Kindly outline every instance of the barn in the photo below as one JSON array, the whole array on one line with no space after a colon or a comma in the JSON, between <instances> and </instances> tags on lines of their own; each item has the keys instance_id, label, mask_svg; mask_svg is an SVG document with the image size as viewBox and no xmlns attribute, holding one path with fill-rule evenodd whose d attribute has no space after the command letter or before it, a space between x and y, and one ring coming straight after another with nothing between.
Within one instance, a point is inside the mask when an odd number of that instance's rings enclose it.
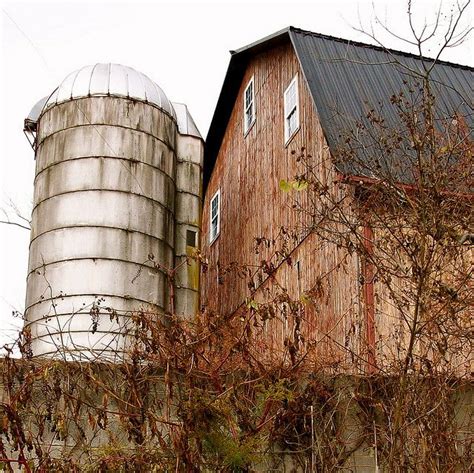
<instances>
[{"instance_id":1,"label":"barn","mask_svg":"<svg viewBox=\"0 0 474 473\"><path fill-rule=\"evenodd\" d=\"M290 300L304 302L293 319L284 311L263 322L265 337L256 341L264 352L283 355L289 348L307 350L313 345L314 363L345 370L370 373L400 357L400 346L405 352L411 335L418 330L419 320L413 320L413 308L417 306L412 269L421 261L409 262L386 236L409 239L406 228L417 224L402 220L414 191L418 202L436 202L440 192L448 209L457 208L472 189L472 164L466 160L473 147L468 146L447 154L444 139L449 136L465 143L472 124L472 68L289 27L232 53L206 142L204 166L203 251L210 265L202 280L202 305L227 314L267 304L283 292ZM426 138L429 119L433 121L432 136L439 138L440 153L419 151L410 134L416 133L416 114L424 122ZM449 200L443 190L428 196L429 180L419 178L421 153L430 169L421 175L443 174L443 186L465 196ZM448 276L472 295L465 250L457 271ZM446 223L460 239L469 229L469 211L464 207L456 223ZM440 272L432 277L433 284L443 288L447 284ZM469 355L456 361L469 371ZM385 245L385 257L375 256L374 245L379 249ZM443 303L439 299L438 309L433 306L426 313L438 313ZM389 206L393 211L392 217L381 217ZM460 318L466 307L453 309ZM457 344L453 352L463 351ZM443 344L450 336L443 334Z\"/></svg>"}]
</instances>

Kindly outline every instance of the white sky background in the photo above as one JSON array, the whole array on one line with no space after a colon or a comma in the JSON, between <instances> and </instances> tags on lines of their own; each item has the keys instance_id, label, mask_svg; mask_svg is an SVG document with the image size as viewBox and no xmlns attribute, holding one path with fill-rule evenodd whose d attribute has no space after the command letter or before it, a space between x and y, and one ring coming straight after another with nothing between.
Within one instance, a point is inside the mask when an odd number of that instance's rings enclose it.
<instances>
[{"instance_id":1,"label":"white sky background","mask_svg":"<svg viewBox=\"0 0 474 473\"><path fill-rule=\"evenodd\" d=\"M372 41L352 28L359 27L359 17L367 29L374 18L374 12L402 37L409 37L405 0L316 0L304 2L281 2L256 0L236 2L136 2L122 3L101 1L63 2L1 2L0 115L0 208L8 210L8 200L12 200L28 219L32 205L34 166L34 154L22 131L24 119L37 101L52 92L67 74L85 65L100 62L115 62L130 66L144 73L160 85L170 100L187 104L202 134L206 136L230 58L229 50L237 49L290 25L317 32L365 42ZM29 232L10 225L0 225L0 346L13 339L22 323L21 319L12 317L12 310L24 311ZM441 59L473 66L472 40L455 49L446 51ZM420 23L426 17L431 24L439 2L432 0L414 1L416 17ZM385 34L379 34L386 46L410 51L409 46ZM472 7L464 19L463 25L472 24ZM445 0L443 9L448 12L452 2ZM433 51L426 50L424 54L433 55Z\"/></svg>"}]
</instances>

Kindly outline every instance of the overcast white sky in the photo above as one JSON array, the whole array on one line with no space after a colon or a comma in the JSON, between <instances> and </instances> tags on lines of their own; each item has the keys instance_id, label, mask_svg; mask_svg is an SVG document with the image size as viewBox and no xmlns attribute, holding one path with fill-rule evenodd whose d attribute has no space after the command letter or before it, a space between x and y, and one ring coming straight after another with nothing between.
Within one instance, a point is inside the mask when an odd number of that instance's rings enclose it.
<instances>
[{"instance_id":1,"label":"overcast white sky","mask_svg":"<svg viewBox=\"0 0 474 473\"><path fill-rule=\"evenodd\" d=\"M68 73L85 65L100 62L114 62L131 66L146 74L161 86L171 100L187 104L202 134L206 135L229 61L229 50L236 49L290 25L339 37L368 42L368 38L352 28L359 26L359 17L367 28L376 13L401 36L408 36L406 0L317 0L302 2L255 1L226 2L177 1L131 2L96 1L79 2L1 2L0 115L0 208L7 209L10 198L29 218L33 191L34 165L33 152L22 132L24 118L39 99L51 93ZM11 316L12 310L22 311L24 306L29 231L8 225L0 225L0 345L11 340L22 321ZM455 49L446 51L442 59L469 65L473 65L472 40ZM419 21L426 17L432 23L439 0L415 0L416 14ZM386 35L381 35L385 45L396 49L409 50L408 45ZM464 25L472 22L472 8L465 17ZM452 2L444 0L443 4L447 13Z\"/></svg>"}]
</instances>

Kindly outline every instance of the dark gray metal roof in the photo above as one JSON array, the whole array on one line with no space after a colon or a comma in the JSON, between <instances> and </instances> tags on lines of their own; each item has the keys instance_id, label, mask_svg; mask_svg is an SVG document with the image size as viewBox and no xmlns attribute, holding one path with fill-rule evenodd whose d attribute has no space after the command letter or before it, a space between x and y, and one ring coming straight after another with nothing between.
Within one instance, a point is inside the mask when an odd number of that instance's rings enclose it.
<instances>
[{"instance_id":1,"label":"dark gray metal roof","mask_svg":"<svg viewBox=\"0 0 474 473\"><path fill-rule=\"evenodd\" d=\"M345 138L346 133L356 129L357 124L370 125L367 115L373 109L385 120L388 129L406 132L406 127L401 123L396 106L391 101L391 97L403 91L408 99L410 89L417 83L420 88L422 74L433 65L433 60L400 52L325 36L291 28L290 36L316 107L330 149L334 153ZM438 119L448 118L456 114L465 118L468 125L473 126L473 99L472 95L473 69L438 60L430 73L430 86L435 99L435 109ZM374 163L367 163L367 169L361 168L364 156L351 163L337 162L340 171L346 174L366 175ZM393 163L397 158L391 155L391 163L385 162L392 168L391 172L403 173L406 168L401 162ZM409 179L409 176L401 175L400 179ZM368 132L364 138L368 140ZM407 150L402 154L407 155Z\"/></svg>"},{"instance_id":2,"label":"dark gray metal roof","mask_svg":"<svg viewBox=\"0 0 474 473\"><path fill-rule=\"evenodd\" d=\"M355 127L356 123L364 120L370 109L381 109L388 126L396 126L400 123L397 112L390 100L391 96L409 88L407 82L413 83L413 74L425 67L430 67L433 60L402 52L328 36L289 27L262 40L233 52L206 142L204 173L206 185L210 175L249 59L259 52L289 41L293 45L311 94L331 151L335 152L345 131ZM474 69L438 60L431 71L431 81L439 114L449 116L457 113L466 119L468 126L472 127L473 121L472 85ZM340 163L339 170L346 174L365 174L360 170Z\"/></svg>"}]
</instances>

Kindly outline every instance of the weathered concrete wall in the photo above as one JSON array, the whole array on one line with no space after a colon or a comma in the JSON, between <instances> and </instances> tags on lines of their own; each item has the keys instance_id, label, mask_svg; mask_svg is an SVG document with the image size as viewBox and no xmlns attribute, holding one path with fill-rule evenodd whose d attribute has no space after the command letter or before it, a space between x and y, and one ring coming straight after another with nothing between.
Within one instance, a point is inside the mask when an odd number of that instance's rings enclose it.
<instances>
[{"instance_id":1,"label":"weathered concrete wall","mask_svg":"<svg viewBox=\"0 0 474 473\"><path fill-rule=\"evenodd\" d=\"M118 97L88 97L56 105L46 111L39 120L37 141L35 191L26 302L26 327L31 330L32 348L35 355L55 354L59 347L72 358L74 352L81 358L119 351L123 346L129 311L141 309L162 312L168 309L168 283L161 267L170 268L174 265L175 224L174 219L176 185L176 144L177 126L175 120L158 108L144 103ZM119 316L110 318L112 308Z\"/></svg>"},{"instance_id":2,"label":"weathered concrete wall","mask_svg":"<svg viewBox=\"0 0 474 473\"><path fill-rule=\"evenodd\" d=\"M11 426L16 413L20 415L14 422L20 425L26 437L35 438L41 428L44 447L55 458L72 457L90 466L99 456L116 455L121 449L128 454L143 447L131 441L127 420L147 409L152 409L157 423L155 427L162 433L164 439L168 439L168 425L158 419L165 419L167 393L164 387L164 374L158 370L148 372L149 379L155 380L146 386L140 404L128 397L132 390L131 384L124 380L127 370L114 365L65 364L51 361L33 363L17 361L20 366L13 383L7 383L5 360L0 360L0 366L3 376L0 385L0 419L4 419L0 427L0 439L3 443L7 457L17 461L19 452L13 448L15 441L5 433ZM257 459L251 471L294 473L298 472L339 471L358 473L374 473L378 464L379 472L392 473L383 465L383 456L374 448L375 440L371 429L363 428L361 422L361 411L355 396L363 386L372 386L361 377L339 377L327 382L337 388L337 407L333 410L316 395L314 399L314 440L310 441L312 429L311 423L298 422L299 434L306 437L306 443L293 446L293 451L283 445L275 444L271 452L255 452ZM467 383L460 383L452 396L453 431L459 441L456 446L460 454L468 458L470 453L461 451L467 440L472 439L473 425L474 391L473 386ZM343 447L353 451L343 464L332 470L326 464L327 470L321 469L321 459L333 450L336 455ZM343 423L337 437L331 438L332 446L328 447L321 434L328 420ZM143 448L162 451L158 439L146 436ZM58 392L57 384L67 392L75 382L80 384L70 392L70 399ZM27 459L38 465L37 451L24 452ZM107 410L107 420L98 425L99 413L103 409ZM82 402L76 412L74 401L79 396ZM171 413L170 421L181 423L179 417ZM453 465L453 471L468 471L457 465ZM17 464L12 462L13 471L20 471ZM90 376L94 377L94 382L86 383ZM75 418L70 414L71 410L77 414ZM106 402L103 395L109 391ZM381 445L386 440L378 438ZM95 420L91 423L90 412ZM142 384L137 382L132 389ZM423 448L415 444L412 448ZM25 400L20 403L21 395Z\"/></svg>"},{"instance_id":3,"label":"weathered concrete wall","mask_svg":"<svg viewBox=\"0 0 474 473\"><path fill-rule=\"evenodd\" d=\"M179 135L177 142L176 203L175 217L176 221L175 250L175 265L177 272L175 280L176 314L187 317L191 317L197 314L199 310L199 287L200 273L199 262L193 258L195 252L200 246L202 202L203 141L199 138L187 135Z\"/></svg>"}]
</instances>

